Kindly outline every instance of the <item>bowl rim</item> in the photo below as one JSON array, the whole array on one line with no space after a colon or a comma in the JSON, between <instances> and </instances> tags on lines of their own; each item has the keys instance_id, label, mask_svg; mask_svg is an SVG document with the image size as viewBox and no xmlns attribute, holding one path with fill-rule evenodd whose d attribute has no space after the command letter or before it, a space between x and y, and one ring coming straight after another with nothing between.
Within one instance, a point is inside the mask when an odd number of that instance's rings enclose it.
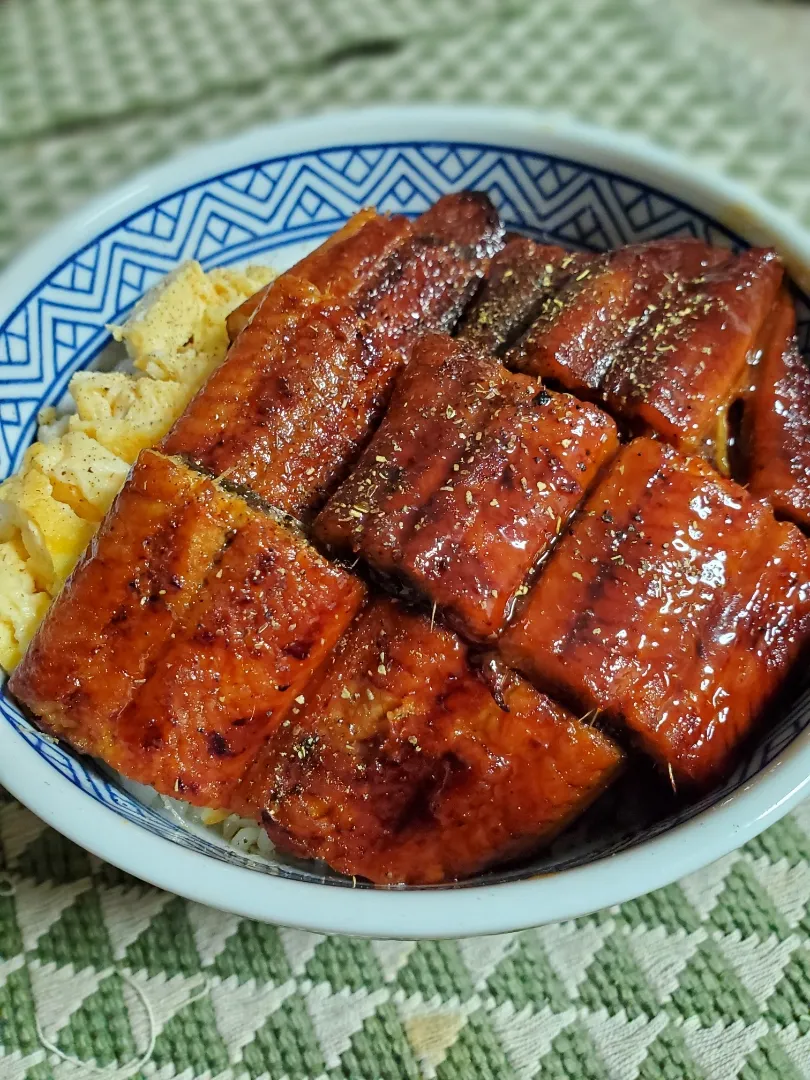
<instances>
[{"instance_id":1,"label":"bowl rim","mask_svg":"<svg viewBox=\"0 0 810 1080\"><path fill-rule=\"evenodd\" d=\"M319 932L383 938L450 938L515 931L584 915L658 889L729 853L778 820L810 792L810 727L798 735L773 761L725 799L655 838L578 867L495 884L425 889L350 889L259 873L186 849L133 823L95 801L52 767L7 723L0 723L0 782L44 822L100 858L149 883L197 902L253 919ZM277 156L367 143L468 142L513 150L551 153L622 172L716 218L752 243L774 244L784 256L794 279L810 292L810 235L787 215L736 182L710 172L635 135L612 132L556 114L509 107L424 105L335 112L253 128L230 139L207 143L145 171L87 203L19 255L0 276L0 325L42 280L71 255L143 207L209 178Z\"/></svg>"}]
</instances>

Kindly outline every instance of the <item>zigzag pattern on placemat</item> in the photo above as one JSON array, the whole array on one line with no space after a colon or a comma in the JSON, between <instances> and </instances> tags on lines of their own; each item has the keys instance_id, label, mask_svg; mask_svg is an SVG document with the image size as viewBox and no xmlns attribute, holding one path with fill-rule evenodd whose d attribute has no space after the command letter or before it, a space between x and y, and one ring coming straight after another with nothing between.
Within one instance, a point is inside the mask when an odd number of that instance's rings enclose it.
<instances>
[{"instance_id":1,"label":"zigzag pattern on placemat","mask_svg":"<svg viewBox=\"0 0 810 1080\"><path fill-rule=\"evenodd\" d=\"M800 1080L810 1074L810 1039L804 989L810 965L807 932L810 919L810 817L804 808L730 856L666 889L589 917L519 933L457 941L373 941L327 936L264 925L184 901L135 880L90 856L0 793L0 853L8 884L0 894L0 1055L3 1080L67 1080L85 1075L81 1067L59 1059L42 1048L38 1035L111 1080L152 1076L228 1080L576 1080ZM150 1061L141 1071L136 1064L150 1044L155 1039Z\"/></svg>"}]
</instances>

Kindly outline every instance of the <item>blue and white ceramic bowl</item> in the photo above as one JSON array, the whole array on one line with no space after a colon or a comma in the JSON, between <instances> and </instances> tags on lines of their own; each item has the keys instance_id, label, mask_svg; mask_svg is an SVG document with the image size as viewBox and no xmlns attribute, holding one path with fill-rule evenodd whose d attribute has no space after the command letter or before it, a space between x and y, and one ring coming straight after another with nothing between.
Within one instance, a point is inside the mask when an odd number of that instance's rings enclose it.
<instances>
[{"instance_id":1,"label":"blue and white ceramic bowl","mask_svg":"<svg viewBox=\"0 0 810 1080\"><path fill-rule=\"evenodd\" d=\"M498 110L419 107L329 116L255 131L223 144L206 147L143 175L85 208L20 258L0 279L0 477L16 469L34 433L39 408L59 401L74 370L92 363L109 339L104 324L121 321L136 298L183 259L198 258L205 267L261 261L285 268L365 205L417 215L445 191L469 187L488 191L509 227L571 246L599 250L650 238L690 234L724 245L775 244L794 275L804 348L810 344L810 276L810 237L748 193L639 142L537 114ZM423 889L359 888L313 864L272 863L239 854L203 827L184 827L110 779L91 762L44 738L26 721L6 694L0 697L0 782L52 826L101 857L150 882L209 905L265 920L317 930L392 937L438 937L507 931L575 916L653 890L723 855L777 820L810 790L810 689L790 709L770 719L727 784L685 809L629 784L608 813L603 807L528 867L490 873L464 885Z\"/></svg>"}]
</instances>

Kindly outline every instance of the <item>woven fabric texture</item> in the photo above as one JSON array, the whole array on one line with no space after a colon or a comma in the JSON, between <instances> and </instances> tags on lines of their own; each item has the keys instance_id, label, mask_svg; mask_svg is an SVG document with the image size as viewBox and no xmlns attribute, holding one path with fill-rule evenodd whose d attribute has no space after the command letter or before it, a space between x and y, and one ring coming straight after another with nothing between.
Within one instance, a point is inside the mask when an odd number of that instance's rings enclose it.
<instances>
[{"instance_id":1,"label":"woven fabric texture","mask_svg":"<svg viewBox=\"0 0 810 1080\"><path fill-rule=\"evenodd\" d=\"M284 1080L635 1080L795 1080L810 1076L810 806L806 805L740 851L659 893L586 918L519 934L439 943L359 941L266 926L210 910L142 884L74 847L6 795L0 805L0 1072L2 1080L166 1078ZM390 101L478 101L543 107L641 134L739 178L810 224L810 110L790 74L790 58L803 78L809 41L785 46L786 65L750 53L757 40L734 29L729 0L689 1L666 5L649 0L39 0L0 0L0 264L71 207L143 166L205 139L224 136L260 122L332 108ZM778 51L787 15L774 2L758 9L763 44ZM809 31L806 12L797 4L796 36ZM779 29L765 14L778 7Z\"/></svg>"}]
</instances>

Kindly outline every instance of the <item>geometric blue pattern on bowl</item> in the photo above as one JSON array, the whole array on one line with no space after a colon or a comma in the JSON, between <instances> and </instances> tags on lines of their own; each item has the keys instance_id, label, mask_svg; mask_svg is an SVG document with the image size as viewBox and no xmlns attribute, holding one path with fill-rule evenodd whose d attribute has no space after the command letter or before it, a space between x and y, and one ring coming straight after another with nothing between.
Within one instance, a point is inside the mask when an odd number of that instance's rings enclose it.
<instances>
[{"instance_id":1,"label":"geometric blue pattern on bowl","mask_svg":"<svg viewBox=\"0 0 810 1080\"><path fill-rule=\"evenodd\" d=\"M0 479L14 471L34 434L38 409L60 400L74 371L90 364L109 340L106 324L120 321L140 295L184 259L196 258L207 268L260 259L283 262L283 249L324 238L364 205L416 216L445 192L468 187L488 192L508 227L567 246L596 251L646 239L693 235L714 244L743 247L746 241L715 220L667 194L616 173L552 155L470 143L430 141L341 147L274 158L205 180L149 206L99 236L42 280L0 328ZM698 802L680 808L639 792L618 791L613 813L602 804L597 820L586 820L531 865L481 876L475 883L500 881L548 870L567 868L614 852L669 829L723 799L773 760L810 722L810 685L790 709L766 730L727 783ZM170 817L141 803L90 762L38 732L5 695L0 696L0 714L47 763L82 791L126 819L180 845L238 865L301 878L325 880L320 868L257 862L179 825ZM797 292L800 338L805 352L810 352L810 299ZM326 872L326 879L342 885L346 880Z\"/></svg>"}]
</instances>

